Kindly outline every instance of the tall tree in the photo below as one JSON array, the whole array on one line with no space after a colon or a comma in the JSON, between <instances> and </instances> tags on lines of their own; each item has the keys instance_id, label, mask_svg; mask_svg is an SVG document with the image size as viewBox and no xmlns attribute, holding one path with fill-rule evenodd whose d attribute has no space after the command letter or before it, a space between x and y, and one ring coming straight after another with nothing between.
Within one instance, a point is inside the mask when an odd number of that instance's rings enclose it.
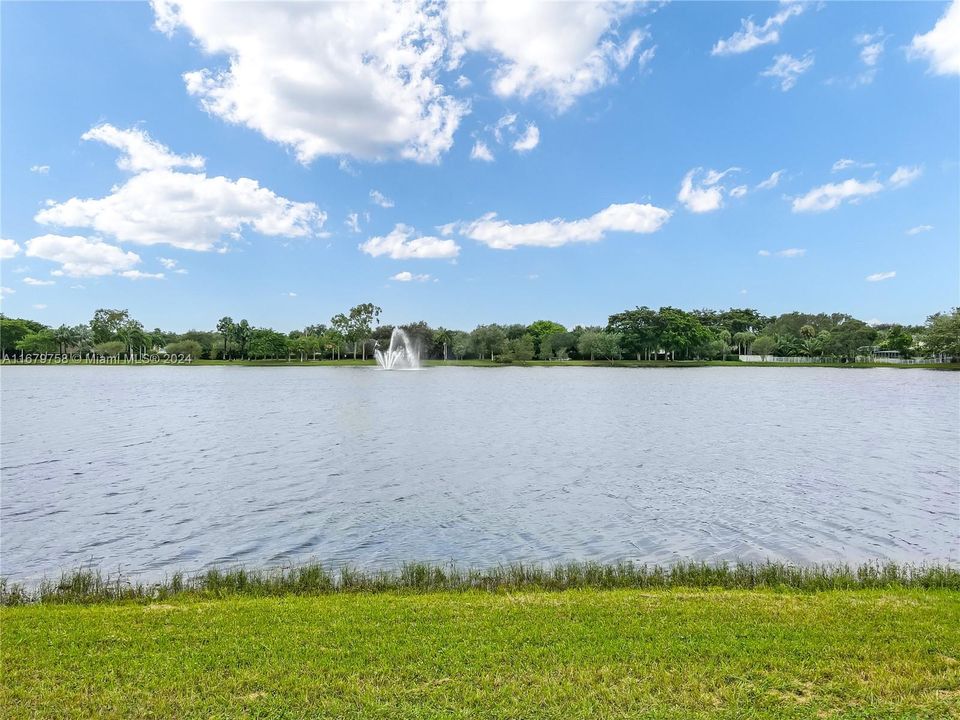
<instances>
[{"instance_id":1,"label":"tall tree","mask_svg":"<svg viewBox=\"0 0 960 720\"><path fill-rule=\"evenodd\" d=\"M228 355L228 342L233 332L234 326L235 325L233 319L229 316L224 316L217 322L217 331L222 335L223 341L223 358L227 359Z\"/></svg>"},{"instance_id":2,"label":"tall tree","mask_svg":"<svg viewBox=\"0 0 960 720\"><path fill-rule=\"evenodd\" d=\"M96 310L93 318L90 323L90 327L93 334L94 343L103 343L117 338L121 330L130 320L129 310L100 308Z\"/></svg>"},{"instance_id":3,"label":"tall tree","mask_svg":"<svg viewBox=\"0 0 960 720\"><path fill-rule=\"evenodd\" d=\"M238 351L241 358L245 357L245 351L251 335L251 329L247 319L243 319L234 324L232 328L231 337L238 347Z\"/></svg>"},{"instance_id":4,"label":"tall tree","mask_svg":"<svg viewBox=\"0 0 960 720\"><path fill-rule=\"evenodd\" d=\"M609 316L607 327L608 332L618 333L621 337L621 347L622 351L635 356L639 360L645 357L649 359L650 353L658 351L660 347L660 330L657 324L657 313L648 307L644 306ZM595 347L592 354L596 354Z\"/></svg>"},{"instance_id":5,"label":"tall tree","mask_svg":"<svg viewBox=\"0 0 960 720\"><path fill-rule=\"evenodd\" d=\"M357 350L356 346L357 342L361 342L364 361L366 357L366 340L370 337L373 323L379 324L379 317L382 312L381 308L371 303L363 303L351 308L349 312L349 326L354 345L354 359L356 359Z\"/></svg>"}]
</instances>

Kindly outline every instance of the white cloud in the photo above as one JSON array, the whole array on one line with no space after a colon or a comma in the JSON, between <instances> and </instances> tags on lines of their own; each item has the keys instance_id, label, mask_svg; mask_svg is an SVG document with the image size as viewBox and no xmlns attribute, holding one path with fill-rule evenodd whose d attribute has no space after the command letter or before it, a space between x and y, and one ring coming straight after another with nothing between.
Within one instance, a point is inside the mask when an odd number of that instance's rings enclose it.
<instances>
[{"instance_id":1,"label":"white cloud","mask_svg":"<svg viewBox=\"0 0 960 720\"><path fill-rule=\"evenodd\" d=\"M387 235L373 237L358 246L361 251L374 257L386 255L393 259L440 259L457 257L460 249L454 240L427 236L414 236L415 232L413 228L400 223Z\"/></svg>"},{"instance_id":2,"label":"white cloud","mask_svg":"<svg viewBox=\"0 0 960 720\"><path fill-rule=\"evenodd\" d=\"M890 184L896 188L905 187L913 182L922 175L923 169L921 166L910 167L906 166L899 166L889 178Z\"/></svg>"},{"instance_id":3,"label":"white cloud","mask_svg":"<svg viewBox=\"0 0 960 720\"><path fill-rule=\"evenodd\" d=\"M845 202L855 204L864 198L886 189L900 189L910 184L923 174L923 166L900 166L891 175L886 185L875 178L865 182L854 179L849 179L840 183L829 183L813 188L804 195L792 199L792 212L820 212L835 209ZM847 168L855 165L866 166L844 158L833 165L834 170Z\"/></svg>"},{"instance_id":4,"label":"white cloud","mask_svg":"<svg viewBox=\"0 0 960 720\"><path fill-rule=\"evenodd\" d=\"M39 303L40 304L36 304L32 305L33 308L37 310L43 310L49 307L45 304Z\"/></svg>"},{"instance_id":5,"label":"white cloud","mask_svg":"<svg viewBox=\"0 0 960 720\"><path fill-rule=\"evenodd\" d=\"M908 50L908 56L912 59L926 59L929 63L929 71L938 75L953 75L960 74L960 0L953 0L952 4L928 33L915 35Z\"/></svg>"},{"instance_id":6,"label":"white cloud","mask_svg":"<svg viewBox=\"0 0 960 720\"><path fill-rule=\"evenodd\" d=\"M128 270L119 273L119 275L126 278L135 280L146 279L164 279L164 273L148 273L137 270Z\"/></svg>"},{"instance_id":7,"label":"white cloud","mask_svg":"<svg viewBox=\"0 0 960 720\"><path fill-rule=\"evenodd\" d=\"M494 157L486 143L481 140L477 140L474 145L471 151L470 158L476 160L480 160L486 162L494 162Z\"/></svg>"},{"instance_id":8,"label":"white cloud","mask_svg":"<svg viewBox=\"0 0 960 720\"><path fill-rule=\"evenodd\" d=\"M30 277L23 278L23 283L30 286L50 286L55 284L55 281L51 280L43 280L37 279Z\"/></svg>"},{"instance_id":9,"label":"white cloud","mask_svg":"<svg viewBox=\"0 0 960 720\"><path fill-rule=\"evenodd\" d=\"M458 88L463 89L470 87L472 83L470 79L463 75L459 75L455 82Z\"/></svg>"},{"instance_id":10,"label":"white cloud","mask_svg":"<svg viewBox=\"0 0 960 720\"><path fill-rule=\"evenodd\" d=\"M918 225L907 230L905 234L911 235L915 235L926 232L932 231L935 227L931 225Z\"/></svg>"},{"instance_id":11,"label":"white cloud","mask_svg":"<svg viewBox=\"0 0 960 720\"><path fill-rule=\"evenodd\" d=\"M789 248L773 252L766 250L762 250L758 251L758 255L764 257L769 257L773 256L787 258L792 258L803 257L806 253L806 249L800 248Z\"/></svg>"},{"instance_id":12,"label":"white cloud","mask_svg":"<svg viewBox=\"0 0 960 720\"><path fill-rule=\"evenodd\" d=\"M177 266L178 262L177 260L163 257L159 257L158 260L165 269L172 270Z\"/></svg>"},{"instance_id":13,"label":"white cloud","mask_svg":"<svg viewBox=\"0 0 960 720\"><path fill-rule=\"evenodd\" d=\"M15 290L11 288L3 286L4 287L0 287L0 297L7 296L13 294L15 294Z\"/></svg>"},{"instance_id":14,"label":"white cloud","mask_svg":"<svg viewBox=\"0 0 960 720\"><path fill-rule=\"evenodd\" d=\"M360 173L350 162L347 158L341 157L338 161L338 169L352 176L356 177L360 175Z\"/></svg>"},{"instance_id":15,"label":"white cloud","mask_svg":"<svg viewBox=\"0 0 960 720\"><path fill-rule=\"evenodd\" d=\"M711 52L712 55L727 55L744 53L763 45L779 43L780 37L780 30L789 18L801 14L806 6L799 2L785 5L774 15L766 19L761 25L757 25L750 16L741 20L741 29L726 39L717 40Z\"/></svg>"},{"instance_id":16,"label":"white cloud","mask_svg":"<svg viewBox=\"0 0 960 720\"><path fill-rule=\"evenodd\" d=\"M323 155L349 155L373 160L397 155L420 162L435 162L452 146L454 133L469 104L446 93L437 76L451 66L445 9L428 2L300 3L194 3L153 0L157 27L166 34L185 27L207 54L229 58L227 69L203 69L183 74L188 93L198 98L205 111L232 123L248 126L275 142L291 147L303 164Z\"/></svg>"},{"instance_id":17,"label":"white cloud","mask_svg":"<svg viewBox=\"0 0 960 720\"><path fill-rule=\"evenodd\" d=\"M649 37L646 30L636 29L624 38L619 35L619 22L641 5L614 2L592 3L505 2L458 3L448 5L451 34L456 40L455 55L467 51L478 51L494 55L498 60L492 82L493 91L502 98L543 96L559 111L567 109L580 97L615 81L620 73L636 58L639 65L652 59L654 48L650 47L639 53L640 47Z\"/></svg>"},{"instance_id":18,"label":"white cloud","mask_svg":"<svg viewBox=\"0 0 960 720\"><path fill-rule=\"evenodd\" d=\"M645 234L658 231L667 221L672 213L667 210L647 204L629 203L625 204L613 204L587 218L569 221L558 218L523 224L514 224L497 218L496 213L489 213L477 220L459 224L460 234L495 249L513 249L520 246L557 247L576 242L596 242L602 240L607 232L625 232Z\"/></svg>"},{"instance_id":19,"label":"white cloud","mask_svg":"<svg viewBox=\"0 0 960 720\"><path fill-rule=\"evenodd\" d=\"M777 55L772 65L759 74L764 77L773 77L779 82L781 90L785 92L794 87L799 77L810 69L814 64L814 55L809 52L801 58L796 58L788 54Z\"/></svg>"},{"instance_id":20,"label":"white cloud","mask_svg":"<svg viewBox=\"0 0 960 720\"><path fill-rule=\"evenodd\" d=\"M359 214L355 212L350 212L352 213L348 213L345 224L351 232L356 233L360 232L359 218Z\"/></svg>"},{"instance_id":21,"label":"white cloud","mask_svg":"<svg viewBox=\"0 0 960 720\"><path fill-rule=\"evenodd\" d=\"M387 197L382 193L376 190L370 190L369 196L372 202L383 208L392 208L395 204L393 200Z\"/></svg>"},{"instance_id":22,"label":"white cloud","mask_svg":"<svg viewBox=\"0 0 960 720\"><path fill-rule=\"evenodd\" d=\"M18 243L11 239L0 238L0 260L5 260L13 258L19 253L21 249Z\"/></svg>"},{"instance_id":23,"label":"white cloud","mask_svg":"<svg viewBox=\"0 0 960 720\"><path fill-rule=\"evenodd\" d=\"M518 117L516 113L508 113L498 119L498 120L493 129L495 139L499 143L503 143L503 135L505 130L514 126Z\"/></svg>"},{"instance_id":24,"label":"white cloud","mask_svg":"<svg viewBox=\"0 0 960 720\"><path fill-rule=\"evenodd\" d=\"M304 237L318 234L327 216L313 203L294 202L275 194L249 177L231 180L221 176L209 177L203 173L187 173L159 167L141 172L111 190L111 194L99 199L72 198L61 203L51 201L34 218L38 223L63 227L89 228L122 241L146 245L165 244L180 248L203 251L215 249L228 239L237 239L247 227L267 236ZM145 132L137 131L147 147L159 146L148 151L134 143L125 161L131 168L153 165L161 166L171 161L167 149L151 140ZM99 133L91 139L114 138L113 134Z\"/></svg>"},{"instance_id":25,"label":"white cloud","mask_svg":"<svg viewBox=\"0 0 960 720\"><path fill-rule=\"evenodd\" d=\"M861 72L850 82L853 86L870 84L875 79L881 58L883 54L887 38L882 28L873 33L863 33L856 35L853 39L854 44L860 47L860 59L864 66Z\"/></svg>"},{"instance_id":26,"label":"white cloud","mask_svg":"<svg viewBox=\"0 0 960 720\"><path fill-rule=\"evenodd\" d=\"M876 273L869 275L865 278L868 282L878 282L893 278L897 275L895 271L890 271L888 272L882 272Z\"/></svg>"},{"instance_id":27,"label":"white cloud","mask_svg":"<svg viewBox=\"0 0 960 720\"><path fill-rule=\"evenodd\" d=\"M539 144L540 136L538 127L533 123L529 123L523 135L512 144L515 151L523 153L533 149Z\"/></svg>"},{"instance_id":28,"label":"white cloud","mask_svg":"<svg viewBox=\"0 0 960 720\"><path fill-rule=\"evenodd\" d=\"M183 268L179 268L175 270L174 269L175 274L179 274L183 275L188 274L188 270L187 270Z\"/></svg>"},{"instance_id":29,"label":"white cloud","mask_svg":"<svg viewBox=\"0 0 960 720\"><path fill-rule=\"evenodd\" d=\"M785 171L781 169L774 172L765 180L757 184L756 189L761 190L773 189L778 185L781 177Z\"/></svg>"},{"instance_id":30,"label":"white cloud","mask_svg":"<svg viewBox=\"0 0 960 720\"><path fill-rule=\"evenodd\" d=\"M689 211L696 213L703 213L715 211L723 206L723 196L726 188L718 182L729 173L740 170L734 167L723 171L709 170L704 173L702 168L695 168L691 170L684 176L677 198Z\"/></svg>"},{"instance_id":31,"label":"white cloud","mask_svg":"<svg viewBox=\"0 0 960 720\"><path fill-rule=\"evenodd\" d=\"M410 281L425 282L427 281L432 277L428 274L414 274L408 271L402 271L390 277L389 279L399 282L412 282Z\"/></svg>"},{"instance_id":32,"label":"white cloud","mask_svg":"<svg viewBox=\"0 0 960 720\"><path fill-rule=\"evenodd\" d=\"M282 294L288 297L293 298L297 297L297 293L295 292L287 292Z\"/></svg>"},{"instance_id":33,"label":"white cloud","mask_svg":"<svg viewBox=\"0 0 960 720\"><path fill-rule=\"evenodd\" d=\"M26 256L33 257L58 263L62 266L53 274L75 277L106 276L129 270L140 263L140 257L136 254L98 240L79 236L65 236L48 234L30 239L26 244Z\"/></svg>"},{"instance_id":34,"label":"white cloud","mask_svg":"<svg viewBox=\"0 0 960 720\"><path fill-rule=\"evenodd\" d=\"M731 189L729 193L731 197L740 198L744 196L748 193L748 189L747 185L740 185Z\"/></svg>"},{"instance_id":35,"label":"white cloud","mask_svg":"<svg viewBox=\"0 0 960 720\"><path fill-rule=\"evenodd\" d=\"M42 165L36 164L30 167L30 171L37 174L41 174L45 175L49 173L50 167L49 165Z\"/></svg>"},{"instance_id":36,"label":"white cloud","mask_svg":"<svg viewBox=\"0 0 960 720\"><path fill-rule=\"evenodd\" d=\"M204 158L197 155L181 156L170 151L167 147L151 138L148 133L140 129L119 129L110 124L102 124L92 128L81 136L81 139L98 141L120 150L121 154L117 161L117 166L121 169L133 172L164 169L169 170L180 167L197 170L202 169L205 163Z\"/></svg>"},{"instance_id":37,"label":"white cloud","mask_svg":"<svg viewBox=\"0 0 960 720\"><path fill-rule=\"evenodd\" d=\"M883 185L875 180L861 182L855 179L849 179L840 183L829 183L813 188L804 195L793 199L792 212L821 212L833 209L840 206L844 202L856 202L863 198L883 190Z\"/></svg>"},{"instance_id":38,"label":"white cloud","mask_svg":"<svg viewBox=\"0 0 960 720\"><path fill-rule=\"evenodd\" d=\"M838 172L852 168L870 168L875 167L875 163L857 161L849 158L841 158L832 165L831 172Z\"/></svg>"}]
</instances>

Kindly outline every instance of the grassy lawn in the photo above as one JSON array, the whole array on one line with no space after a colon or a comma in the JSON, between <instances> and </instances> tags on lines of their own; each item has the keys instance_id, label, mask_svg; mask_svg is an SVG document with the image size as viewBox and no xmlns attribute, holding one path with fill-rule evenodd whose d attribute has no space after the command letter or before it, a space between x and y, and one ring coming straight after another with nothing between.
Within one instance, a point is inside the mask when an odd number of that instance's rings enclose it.
<instances>
[{"instance_id":1,"label":"grassy lawn","mask_svg":"<svg viewBox=\"0 0 960 720\"><path fill-rule=\"evenodd\" d=\"M300 596L200 598L184 594L153 603L37 604L2 608L2 671L0 713L5 718L135 717L170 718L732 718L960 718L960 592L917 588L853 589L803 593L795 590L585 589L560 591L370 592Z\"/></svg>"}]
</instances>

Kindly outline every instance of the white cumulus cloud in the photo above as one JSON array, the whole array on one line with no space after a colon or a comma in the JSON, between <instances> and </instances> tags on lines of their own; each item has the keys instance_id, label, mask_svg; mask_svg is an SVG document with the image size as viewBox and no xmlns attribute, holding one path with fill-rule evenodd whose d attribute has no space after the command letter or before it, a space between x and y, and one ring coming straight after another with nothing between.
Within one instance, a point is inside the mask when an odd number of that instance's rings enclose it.
<instances>
[{"instance_id":1,"label":"white cumulus cloud","mask_svg":"<svg viewBox=\"0 0 960 720\"><path fill-rule=\"evenodd\" d=\"M798 2L787 4L776 13L768 18L761 24L755 23L752 16L741 20L741 29L726 39L718 40L712 48L711 55L727 55L744 53L764 45L778 43L780 39L780 30L789 19L802 13L805 8L804 4Z\"/></svg>"},{"instance_id":2,"label":"white cumulus cloud","mask_svg":"<svg viewBox=\"0 0 960 720\"><path fill-rule=\"evenodd\" d=\"M656 232L668 221L671 213L667 210L648 204L628 203L624 204L613 204L589 217L575 220L554 219L522 224L514 224L498 218L496 213L489 213L474 221L459 224L460 234L495 249L508 250L521 246L558 247L571 243L601 241L607 232L622 232L645 234Z\"/></svg>"},{"instance_id":3,"label":"white cumulus cloud","mask_svg":"<svg viewBox=\"0 0 960 720\"><path fill-rule=\"evenodd\" d=\"M430 2L390 2L385 0L357 3L218 3L153 0L157 28L169 35L183 27L207 54L229 61L226 69L203 68L183 74L188 93L196 97L206 111L226 121L250 127L268 139L292 148L301 162L308 163L322 155L349 155L372 160L398 156L421 162L435 162L452 146L454 133L469 105L447 93L438 76L451 64L445 9Z\"/></svg>"},{"instance_id":4,"label":"white cumulus cloud","mask_svg":"<svg viewBox=\"0 0 960 720\"><path fill-rule=\"evenodd\" d=\"M567 109L580 97L612 82L636 59L637 65L644 65L653 58L653 46L640 50L649 37L647 30L635 29L623 37L619 31L620 21L641 7L637 4L614 2L455 2L448 6L450 30L455 41L457 53L472 51L491 55L497 60L492 82L493 91L503 98L542 96L559 111Z\"/></svg>"},{"instance_id":5,"label":"white cumulus cloud","mask_svg":"<svg viewBox=\"0 0 960 720\"><path fill-rule=\"evenodd\" d=\"M845 202L855 202L865 197L880 192L884 188L880 182L873 180L862 182L855 179L849 179L840 183L829 183L813 188L804 195L793 199L792 204L792 212L822 212L836 208Z\"/></svg>"},{"instance_id":6,"label":"white cumulus cloud","mask_svg":"<svg viewBox=\"0 0 960 720\"><path fill-rule=\"evenodd\" d=\"M24 284L32 286L50 286L55 284L55 281L51 280L46 280L36 279L32 277L24 277L22 281Z\"/></svg>"},{"instance_id":7,"label":"white cumulus cloud","mask_svg":"<svg viewBox=\"0 0 960 720\"><path fill-rule=\"evenodd\" d=\"M58 263L61 267L52 274L80 277L106 276L130 270L142 260L137 254L103 242L82 236L67 236L48 234L27 241L25 255Z\"/></svg>"},{"instance_id":8,"label":"white cumulus cloud","mask_svg":"<svg viewBox=\"0 0 960 720\"><path fill-rule=\"evenodd\" d=\"M372 237L358 246L361 251L374 257L385 255L393 259L440 259L457 257L460 249L454 240L427 236L417 236L413 228L399 222L390 233L384 236L378 236Z\"/></svg>"},{"instance_id":9,"label":"white cumulus cloud","mask_svg":"<svg viewBox=\"0 0 960 720\"><path fill-rule=\"evenodd\" d=\"M899 166L889 178L890 185L896 188L904 187L912 183L922 175L923 169L919 166L912 167L904 166Z\"/></svg>"},{"instance_id":10,"label":"white cumulus cloud","mask_svg":"<svg viewBox=\"0 0 960 720\"><path fill-rule=\"evenodd\" d=\"M383 208L392 208L395 204L393 200L389 198L379 191L372 189L369 194L371 201L375 204Z\"/></svg>"},{"instance_id":11,"label":"white cumulus cloud","mask_svg":"<svg viewBox=\"0 0 960 720\"><path fill-rule=\"evenodd\" d=\"M814 64L814 55L809 52L801 58L796 58L789 54L783 54L775 56L773 64L760 73L761 76L775 78L779 83L781 90L785 92L793 88L796 84L799 77L810 69Z\"/></svg>"},{"instance_id":12,"label":"white cumulus cloud","mask_svg":"<svg viewBox=\"0 0 960 720\"><path fill-rule=\"evenodd\" d=\"M165 244L184 249L205 251L218 248L229 239L238 239L246 228L267 236L306 237L318 234L327 217L314 203L296 202L281 197L249 177L232 180L221 176L209 177L201 172L181 172L163 166L171 161L165 148L139 132L147 146L158 145L164 152L134 150L132 156L126 148L123 163L127 168L158 166L138 172L103 198L71 198L62 202L51 202L33 218L39 223L67 228L88 228L121 241L146 245ZM103 139L100 133L89 139Z\"/></svg>"},{"instance_id":13,"label":"white cumulus cloud","mask_svg":"<svg viewBox=\"0 0 960 720\"><path fill-rule=\"evenodd\" d=\"M932 231L935 227L931 225L925 224L924 225L920 225L909 228L906 232L906 234L911 235L915 235L926 232Z\"/></svg>"},{"instance_id":14,"label":"white cumulus cloud","mask_svg":"<svg viewBox=\"0 0 960 720\"><path fill-rule=\"evenodd\" d=\"M102 124L92 128L81 136L81 139L98 141L122 151L116 165L121 169L133 172L162 169L187 168L196 170L204 168L205 161L203 157L197 155L181 156L170 151L167 147L150 137L146 131L137 128L127 129L119 129L110 124Z\"/></svg>"},{"instance_id":15,"label":"white cumulus cloud","mask_svg":"<svg viewBox=\"0 0 960 720\"><path fill-rule=\"evenodd\" d=\"M50 167L49 165L44 165L36 164L30 167L30 171L37 174L41 174L45 175L49 173Z\"/></svg>"},{"instance_id":16,"label":"white cumulus cloud","mask_svg":"<svg viewBox=\"0 0 960 720\"><path fill-rule=\"evenodd\" d=\"M869 275L864 278L869 282L877 282L882 281L896 277L896 271L890 271L888 272L882 272L876 273Z\"/></svg>"},{"instance_id":17,"label":"white cumulus cloud","mask_svg":"<svg viewBox=\"0 0 960 720\"><path fill-rule=\"evenodd\" d=\"M677 198L690 212L703 213L715 211L722 207L725 187L719 183L727 174L738 171L740 168L730 168L724 171L719 171L711 169L705 172L700 167L691 170L684 176Z\"/></svg>"},{"instance_id":18,"label":"white cumulus cloud","mask_svg":"<svg viewBox=\"0 0 960 720\"><path fill-rule=\"evenodd\" d=\"M820 212L835 209L845 202L854 204L866 197L890 189L899 189L907 186L917 179L923 172L922 166L900 166L891 175L886 185L876 178L866 181L851 179L838 183L829 183L813 188L804 195L792 199L792 212ZM847 163L856 164L849 160L842 160L834 164L834 171L840 165L850 167Z\"/></svg>"},{"instance_id":19,"label":"white cumulus cloud","mask_svg":"<svg viewBox=\"0 0 960 720\"><path fill-rule=\"evenodd\" d=\"M0 260L6 260L15 257L21 250L20 245L12 239L0 238Z\"/></svg>"},{"instance_id":20,"label":"white cumulus cloud","mask_svg":"<svg viewBox=\"0 0 960 720\"><path fill-rule=\"evenodd\" d=\"M481 140L477 140L472 149L470 155L471 159L487 162L494 162L494 156L486 143Z\"/></svg>"},{"instance_id":21,"label":"white cumulus cloud","mask_svg":"<svg viewBox=\"0 0 960 720\"><path fill-rule=\"evenodd\" d=\"M523 153L532 150L539 144L540 138L540 133L538 127L533 123L529 123L523 135L514 142L512 147L515 151Z\"/></svg>"},{"instance_id":22,"label":"white cumulus cloud","mask_svg":"<svg viewBox=\"0 0 960 720\"><path fill-rule=\"evenodd\" d=\"M908 50L908 56L912 59L926 59L929 63L929 71L938 75L960 75L960 0L953 0L950 6L929 32L914 36Z\"/></svg>"}]
</instances>

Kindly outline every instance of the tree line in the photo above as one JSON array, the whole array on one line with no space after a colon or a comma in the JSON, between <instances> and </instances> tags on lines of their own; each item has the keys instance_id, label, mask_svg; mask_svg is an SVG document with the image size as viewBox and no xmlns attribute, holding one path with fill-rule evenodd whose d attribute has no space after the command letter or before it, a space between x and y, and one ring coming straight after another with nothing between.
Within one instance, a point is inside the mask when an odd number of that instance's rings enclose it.
<instances>
[{"instance_id":1,"label":"tree line","mask_svg":"<svg viewBox=\"0 0 960 720\"><path fill-rule=\"evenodd\" d=\"M431 327L423 321L400 326L410 337L423 359L483 359L498 362L520 362L532 360L720 360L746 354L822 358L845 362L880 351L894 351L903 357L935 357L939 359L960 359L960 308L929 316L924 325L872 325L844 313L812 314L793 312L768 317L751 308L686 310L670 307L655 309L644 306L612 314L605 326L577 326L571 329L555 321L539 320L531 324L485 324L470 331ZM328 323L320 323L285 333L224 315L213 330L191 330L180 334L156 328L150 332L124 309L98 309L89 323L72 326L49 327L33 320L0 316L0 351L5 358L42 354L75 354L104 357L134 357L152 354L176 354L198 359L223 360L279 359L310 360L368 359L376 346L387 346L394 326L380 323L381 307L364 302L332 317Z\"/></svg>"}]
</instances>

